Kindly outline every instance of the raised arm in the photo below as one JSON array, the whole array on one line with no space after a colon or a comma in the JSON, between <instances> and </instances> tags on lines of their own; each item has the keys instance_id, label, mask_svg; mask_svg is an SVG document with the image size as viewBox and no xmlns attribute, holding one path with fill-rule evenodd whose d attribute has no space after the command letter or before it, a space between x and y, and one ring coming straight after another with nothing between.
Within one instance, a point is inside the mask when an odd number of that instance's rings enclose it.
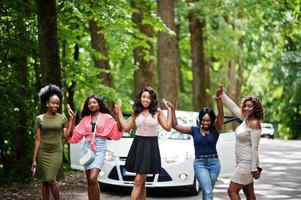
<instances>
[{"instance_id":1,"label":"raised arm","mask_svg":"<svg viewBox=\"0 0 301 200\"><path fill-rule=\"evenodd\" d=\"M169 102L163 99L163 103L167 109L168 114L167 115L167 121L164 116L164 115L161 110L162 109L158 109L159 112L158 117L159 124L167 131L170 131L172 126L172 118L171 109L172 111L171 104Z\"/></svg>"},{"instance_id":2,"label":"raised arm","mask_svg":"<svg viewBox=\"0 0 301 200\"><path fill-rule=\"evenodd\" d=\"M69 124L67 128L64 128L64 137L67 141L68 139L68 138L72 136L75 125L75 114L71 108L69 104L67 104L67 106L69 117Z\"/></svg>"},{"instance_id":3,"label":"raised arm","mask_svg":"<svg viewBox=\"0 0 301 200\"><path fill-rule=\"evenodd\" d=\"M222 97L221 97L223 93L223 85L220 83L218 83L218 86L216 95L216 99L217 107L218 111L215 125L218 130L220 131L222 127L224 118L224 113L223 108Z\"/></svg>"},{"instance_id":4,"label":"raised arm","mask_svg":"<svg viewBox=\"0 0 301 200\"><path fill-rule=\"evenodd\" d=\"M173 128L181 133L190 134L191 134L191 126L185 126L178 124L175 112L175 108L172 108L172 128Z\"/></svg>"},{"instance_id":5,"label":"raised arm","mask_svg":"<svg viewBox=\"0 0 301 200\"><path fill-rule=\"evenodd\" d=\"M222 96L222 100L223 102L227 107L229 109L239 118L242 120L244 120L244 116L242 114L241 110L227 95L223 92Z\"/></svg>"},{"instance_id":6,"label":"raised arm","mask_svg":"<svg viewBox=\"0 0 301 200\"><path fill-rule=\"evenodd\" d=\"M119 99L118 98L117 102L116 102L114 111L112 117L113 115L113 117L117 123L117 125L118 131L122 131L122 127L118 116L118 113L120 109L118 111L118 105L116 105L116 104L120 104L121 106L121 100Z\"/></svg>"},{"instance_id":7,"label":"raised arm","mask_svg":"<svg viewBox=\"0 0 301 200\"><path fill-rule=\"evenodd\" d=\"M128 121L125 120L121 110L121 102L119 101L117 101L115 105L115 111L117 115L119 121L118 121L123 130L126 132L130 131L131 129L135 127L135 117L133 114L128 120Z\"/></svg>"}]
</instances>

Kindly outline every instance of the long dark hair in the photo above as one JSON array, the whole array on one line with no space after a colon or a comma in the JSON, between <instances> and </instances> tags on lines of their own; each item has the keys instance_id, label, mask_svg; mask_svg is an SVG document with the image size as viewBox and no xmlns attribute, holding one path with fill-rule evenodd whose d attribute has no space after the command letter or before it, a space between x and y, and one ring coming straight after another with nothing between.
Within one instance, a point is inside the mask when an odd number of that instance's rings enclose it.
<instances>
[{"instance_id":1,"label":"long dark hair","mask_svg":"<svg viewBox=\"0 0 301 200\"><path fill-rule=\"evenodd\" d=\"M209 107L203 107L199 112L199 126L201 126L201 122L204 115L208 114L210 118L211 122L210 127L209 125L209 130L211 130L215 127L214 126L216 118L215 112Z\"/></svg>"},{"instance_id":2,"label":"long dark hair","mask_svg":"<svg viewBox=\"0 0 301 200\"><path fill-rule=\"evenodd\" d=\"M141 101L141 97L143 92L148 92L150 94L151 102L149 106L149 111L153 117L157 111L158 107L157 95L156 94L155 90L151 87L147 86L147 87L142 88L138 95L136 96L133 107L135 117L136 116L137 116L142 112L143 108Z\"/></svg>"},{"instance_id":3,"label":"long dark hair","mask_svg":"<svg viewBox=\"0 0 301 200\"><path fill-rule=\"evenodd\" d=\"M99 111L102 113L106 113L111 115L111 112L109 108L102 98L96 95L90 95L85 101L83 108L80 114L80 117L81 119L86 116L91 114L91 113L88 107L88 103L91 98L93 98L98 102L100 109Z\"/></svg>"}]
</instances>

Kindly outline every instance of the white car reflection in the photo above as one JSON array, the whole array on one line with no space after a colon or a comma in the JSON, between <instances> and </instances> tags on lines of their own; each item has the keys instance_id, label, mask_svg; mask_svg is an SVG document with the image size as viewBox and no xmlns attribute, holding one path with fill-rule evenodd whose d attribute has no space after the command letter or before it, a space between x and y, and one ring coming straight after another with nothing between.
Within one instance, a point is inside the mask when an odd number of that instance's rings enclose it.
<instances>
[{"instance_id":1,"label":"white car reflection","mask_svg":"<svg viewBox=\"0 0 301 200\"><path fill-rule=\"evenodd\" d=\"M158 130L158 138L162 164L162 170L160 174L153 175L151 174L147 176L146 187L185 187L189 190L191 194L199 194L199 185L195 177L193 168L194 152L193 139L190 135L180 133L173 129L169 133L160 127ZM133 140L134 132L129 133L125 133L123 137L119 141L107 140L107 151L104 166L98 178L99 182L112 185L132 187L135 173L127 172L124 167L127 155ZM233 171L235 162L234 143L235 145L235 134L232 132L227 132L220 135L217 146L218 152L221 162L221 172L220 177L229 177ZM198 112L176 111L177 118L179 123L185 125L196 125L197 122ZM82 170L83 168L78 161L78 156L83 143L81 142L77 144L71 144L71 148L70 152L71 156L71 168Z\"/></svg>"}]
</instances>

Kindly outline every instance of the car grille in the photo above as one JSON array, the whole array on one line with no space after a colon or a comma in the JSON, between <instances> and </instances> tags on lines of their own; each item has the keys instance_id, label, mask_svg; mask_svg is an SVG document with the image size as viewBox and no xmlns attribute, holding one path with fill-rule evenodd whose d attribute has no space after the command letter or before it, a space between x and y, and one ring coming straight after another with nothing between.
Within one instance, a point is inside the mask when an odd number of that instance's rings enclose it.
<instances>
[{"instance_id":1,"label":"car grille","mask_svg":"<svg viewBox=\"0 0 301 200\"><path fill-rule=\"evenodd\" d=\"M172 181L172 179L166 171L162 168L161 172L160 173L158 178L158 182L163 182ZM115 166L111 171L108 176L109 179L115 180L119 180L117 169ZM125 181L134 181L135 177L136 176L132 176L122 175L122 180ZM147 182L153 182L155 176L153 175L151 176L147 176L146 181ZM122 171L122 167L124 167L125 166L120 166L120 171Z\"/></svg>"},{"instance_id":2,"label":"car grille","mask_svg":"<svg viewBox=\"0 0 301 200\"><path fill-rule=\"evenodd\" d=\"M132 176L122 175L123 182L124 181L134 181L135 177L136 176ZM147 176L146 178L146 182L153 182L154 178L154 175L150 176ZM125 167L124 166L120 166L120 171L122 172L123 169L121 169Z\"/></svg>"},{"instance_id":3,"label":"car grille","mask_svg":"<svg viewBox=\"0 0 301 200\"><path fill-rule=\"evenodd\" d=\"M159 175L158 182L161 182L172 181L172 179L166 171L166 169L165 171L162 167L160 174Z\"/></svg>"},{"instance_id":4,"label":"car grille","mask_svg":"<svg viewBox=\"0 0 301 200\"><path fill-rule=\"evenodd\" d=\"M126 158L128 157L119 157L120 161L126 161Z\"/></svg>"}]
</instances>

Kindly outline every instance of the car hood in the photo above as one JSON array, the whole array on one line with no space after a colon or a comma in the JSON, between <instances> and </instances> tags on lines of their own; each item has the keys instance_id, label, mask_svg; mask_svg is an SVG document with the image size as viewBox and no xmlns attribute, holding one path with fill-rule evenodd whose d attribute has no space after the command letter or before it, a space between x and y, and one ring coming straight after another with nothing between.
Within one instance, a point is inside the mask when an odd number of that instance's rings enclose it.
<instances>
[{"instance_id":1,"label":"car hood","mask_svg":"<svg viewBox=\"0 0 301 200\"><path fill-rule=\"evenodd\" d=\"M158 139L160 152L162 158L166 157L183 155L186 154L193 155L194 153L193 142L190 140L180 140L162 139ZM123 138L117 141L107 141L107 150L113 152L114 152L115 156L118 157L127 157L127 155L131 146L133 139L134 138Z\"/></svg>"}]
</instances>

